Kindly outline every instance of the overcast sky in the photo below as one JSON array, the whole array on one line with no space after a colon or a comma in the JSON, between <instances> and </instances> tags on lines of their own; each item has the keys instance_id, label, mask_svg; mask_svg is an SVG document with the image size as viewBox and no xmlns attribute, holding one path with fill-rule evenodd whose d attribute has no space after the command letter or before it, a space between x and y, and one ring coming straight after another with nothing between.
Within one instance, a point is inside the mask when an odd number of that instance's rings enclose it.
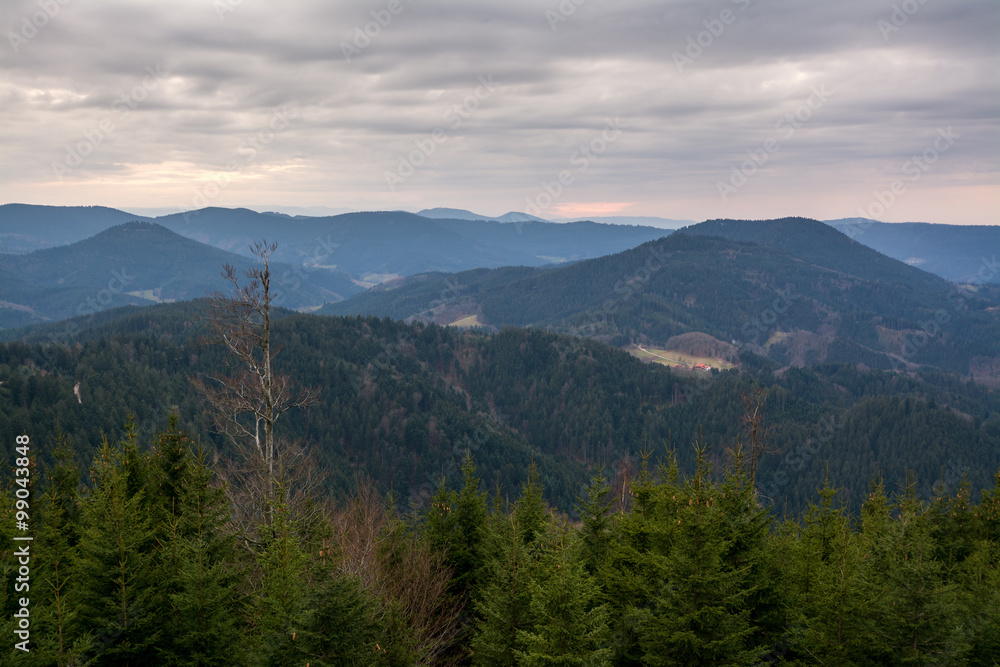
<instances>
[{"instance_id":1,"label":"overcast sky","mask_svg":"<svg viewBox=\"0 0 1000 667\"><path fill-rule=\"evenodd\" d=\"M0 69L1 202L177 208L256 205L321 206L369 210L460 207L488 215L527 210L542 216L646 215L685 219L867 216L887 221L1000 224L1000 2L993 0L727 0L704 1L574 0L435 1L189 0L115 2L111 0L3 0Z\"/></svg>"}]
</instances>

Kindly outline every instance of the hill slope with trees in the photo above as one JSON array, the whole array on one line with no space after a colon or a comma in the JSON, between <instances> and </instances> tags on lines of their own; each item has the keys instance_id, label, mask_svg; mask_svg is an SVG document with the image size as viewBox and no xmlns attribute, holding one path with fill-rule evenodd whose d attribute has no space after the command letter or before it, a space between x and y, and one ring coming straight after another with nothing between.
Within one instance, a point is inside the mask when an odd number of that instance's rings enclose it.
<instances>
[{"instance_id":1,"label":"hill slope with trees","mask_svg":"<svg viewBox=\"0 0 1000 667\"><path fill-rule=\"evenodd\" d=\"M320 309L324 314L363 314L449 323L475 314L479 324L496 329L506 326L527 326L583 335L617 346L639 344L656 347L677 335L697 330L787 365L846 362L886 369L926 366L995 381L1000 379L992 369L1000 358L1000 313L988 289L963 288L879 254L814 220L801 225L794 220L756 225L746 235L763 240L776 236L787 249L682 232L617 254L550 269L507 269L414 277ZM794 234L783 231L788 226L804 228Z\"/></svg>"},{"instance_id":2,"label":"hill slope with trees","mask_svg":"<svg viewBox=\"0 0 1000 667\"><path fill-rule=\"evenodd\" d=\"M764 358L743 350L741 370L684 376L594 341L530 329L508 329L493 335L387 320L288 314L274 322L275 340L283 347L275 364L303 385L319 388L319 404L285 418L282 436L307 443L330 478L329 489L343 496L357 471L367 472L383 492L394 491L398 497L424 503L441 475L456 483L464 455L473 454L491 488L518 489L534 460L553 504L569 510L595 464L628 471L645 447L659 458L676 448L682 469L691 471L690 444L700 437L720 453L742 434L743 395L764 388L770 452L762 460L757 483L768 504L798 512L827 475L852 504L860 501L875 470L881 470L890 489L899 487L908 468L918 472L924 493L943 476L953 485L964 473L980 489L1000 463L1000 401L995 390L946 374L865 370L846 363L782 370ZM116 434L131 408L146 436L151 434L175 405L183 428L224 453L229 445L218 435L190 378L205 377L223 367L222 350L198 342L207 329L204 302L196 301L108 313L64 339L60 328L47 324L0 348L0 411L4 448L10 448L15 434L29 428L40 436L54 433L57 421L77 444L79 461L87 462L104 434Z\"/></svg>"}]
</instances>

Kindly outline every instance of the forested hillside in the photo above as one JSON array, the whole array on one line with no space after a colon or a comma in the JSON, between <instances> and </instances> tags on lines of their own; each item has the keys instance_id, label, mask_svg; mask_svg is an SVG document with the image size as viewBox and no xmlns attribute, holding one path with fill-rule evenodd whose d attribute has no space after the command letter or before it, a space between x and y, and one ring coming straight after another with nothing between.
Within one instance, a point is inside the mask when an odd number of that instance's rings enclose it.
<instances>
[{"instance_id":1,"label":"forested hillside","mask_svg":"<svg viewBox=\"0 0 1000 667\"><path fill-rule=\"evenodd\" d=\"M386 320L285 314L275 324L279 370L320 391L320 402L305 412L290 414L280 426L285 437L305 440L329 475L328 487L341 498L348 494L357 471L371 475L380 490L422 503L442 474L455 483L463 456L473 453L490 488L517 489L534 460L552 504L568 512L594 465L603 464L610 470L634 470L640 451L650 451L655 462L675 449L683 471L693 469L690 446L700 436L718 456L742 433L743 395L764 388L769 452L762 461L757 483L766 503L799 513L827 475L855 511L874 475L882 474L889 489L899 488L907 470L916 470L923 495L941 478L953 486L964 473L976 489L985 487L1000 464L1000 402L995 391L951 375L864 370L845 363L786 370L744 350L741 371L681 376L594 341L534 330L508 329L493 335ZM84 466L104 435L118 433L130 409L136 413L143 437L162 427L171 406L176 406L182 428L224 452L229 446L213 431L203 397L193 388L190 378L207 376L222 367L222 350L198 342L206 327L204 301L109 313L58 344L46 341L65 333L50 325L0 347L1 440L8 456L15 435L30 428L38 437L51 437L57 422L75 439L77 460Z\"/></svg>"},{"instance_id":2,"label":"forested hillside","mask_svg":"<svg viewBox=\"0 0 1000 667\"><path fill-rule=\"evenodd\" d=\"M784 239L787 249L680 232L624 252L552 269L505 269L411 278L400 285L389 285L325 307L320 312L330 314L366 314L449 323L474 314L479 324L490 327L529 326L588 336L619 347L634 343L659 346L675 335L697 330L768 357L782 365L811 365L827 362L859 363L883 369L925 366L991 380L1000 379L991 369L1000 358L1000 314L993 299L974 287L962 288L867 249L821 223L807 220L801 233L781 233L785 226L800 227L795 220L758 226ZM860 253L862 261L850 259L852 251ZM829 235L840 239L839 245L830 242Z\"/></svg>"}]
</instances>

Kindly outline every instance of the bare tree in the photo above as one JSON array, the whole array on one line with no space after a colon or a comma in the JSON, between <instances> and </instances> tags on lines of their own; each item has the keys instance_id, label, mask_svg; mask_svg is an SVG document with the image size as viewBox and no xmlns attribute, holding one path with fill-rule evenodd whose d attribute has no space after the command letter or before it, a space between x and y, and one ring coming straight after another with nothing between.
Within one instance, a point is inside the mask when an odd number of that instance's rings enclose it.
<instances>
[{"instance_id":1,"label":"bare tree","mask_svg":"<svg viewBox=\"0 0 1000 667\"><path fill-rule=\"evenodd\" d=\"M745 410L742 420L747 437L749 448L749 483L752 488L755 484L755 479L759 462L766 451L766 439L770 429L763 425L764 415L763 406L767 397L767 390L762 388L755 388L751 393L741 392Z\"/></svg>"},{"instance_id":2,"label":"bare tree","mask_svg":"<svg viewBox=\"0 0 1000 667\"><path fill-rule=\"evenodd\" d=\"M462 632L463 602L448 593L448 588L453 572L445 563L443 555L434 551L428 541L408 531L403 524L394 518L369 477L357 476L355 485L356 495L348 506L330 510L337 571L358 577L380 602L383 613L390 613L389 605L405 619L394 639L418 656L414 665L446 665L458 663L460 656L449 659L449 651Z\"/></svg>"},{"instance_id":3,"label":"bare tree","mask_svg":"<svg viewBox=\"0 0 1000 667\"><path fill-rule=\"evenodd\" d=\"M290 444L279 447L274 430L276 421L291 408L303 408L316 403L317 391L311 388L295 389L289 376L275 373L273 366L280 349L272 340L271 308L273 300L269 259L278 244L262 241L252 244L251 251L262 262L242 272L248 281L241 286L238 271L227 263L221 273L234 287L231 297L217 292L211 299L211 342L223 344L229 353L227 361L228 373L209 376L209 383L198 378L192 380L206 396L213 409L216 426L230 439L243 460L235 469L242 471L242 481L234 491L248 497L237 503L237 512L243 507L246 521L250 522L255 514L269 526L279 493L288 493L293 486L289 478L306 457L300 446ZM248 499L257 509L246 509ZM312 478L308 473L299 477Z\"/></svg>"}]
</instances>

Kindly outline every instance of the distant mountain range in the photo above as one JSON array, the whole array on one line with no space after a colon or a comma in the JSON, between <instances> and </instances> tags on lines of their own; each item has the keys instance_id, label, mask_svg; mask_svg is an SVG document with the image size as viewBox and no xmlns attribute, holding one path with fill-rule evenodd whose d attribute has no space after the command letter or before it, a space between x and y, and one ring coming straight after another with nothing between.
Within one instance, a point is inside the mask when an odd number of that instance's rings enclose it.
<instances>
[{"instance_id":1,"label":"distant mountain range","mask_svg":"<svg viewBox=\"0 0 1000 667\"><path fill-rule=\"evenodd\" d=\"M608 216L569 218L553 218L548 220L520 212L510 212L498 217L491 217L478 214L464 209L444 208L423 209L416 214L429 218L444 219L479 220L489 220L501 222L523 222L528 221L565 223L586 221L614 225L644 226L660 229L675 230L696 223L692 220L679 220L669 219L652 216Z\"/></svg>"},{"instance_id":2,"label":"distant mountain range","mask_svg":"<svg viewBox=\"0 0 1000 667\"><path fill-rule=\"evenodd\" d=\"M430 271L460 271L474 268L513 265L538 266L595 257L623 250L664 235L664 230L648 227L619 227L588 222L554 224L532 219L500 221L426 217L401 211L351 213L328 217L291 216L240 209L211 208L147 219L105 207L44 207L10 204L0 207L0 238L5 252L23 252L81 241L111 226L138 219L153 221L183 236L217 248L248 256L248 245L262 238L279 242L276 260L343 271L365 285L377 284L391 278Z\"/></svg>"},{"instance_id":3,"label":"distant mountain range","mask_svg":"<svg viewBox=\"0 0 1000 667\"><path fill-rule=\"evenodd\" d=\"M122 305L146 305L163 301L189 300L216 291L227 291L232 288L221 275L223 264L230 264L242 271L250 266L248 258L211 247L183 237L157 224L146 222L129 222L105 230L83 241L20 255L0 255L0 327L7 328L92 313ZM276 261L272 266L278 303L289 308L317 307L327 302L341 300L363 289L341 272L320 269L310 270Z\"/></svg>"},{"instance_id":4,"label":"distant mountain range","mask_svg":"<svg viewBox=\"0 0 1000 667\"><path fill-rule=\"evenodd\" d=\"M842 360L882 368L914 368L924 365L987 379L1000 379L1000 310L997 306L998 289L959 288L941 278L882 255L815 220L792 218L772 221L709 221L620 253L555 268L508 268L415 276L374 289L343 302L322 307L320 314L387 316L398 319L477 325L496 330L505 326L536 327L584 335L615 345L662 345L676 335L697 331L784 364L803 365Z\"/></svg>"},{"instance_id":5,"label":"distant mountain range","mask_svg":"<svg viewBox=\"0 0 1000 667\"><path fill-rule=\"evenodd\" d=\"M923 223L884 223L861 218L838 219L825 222L854 239L884 254L955 282L979 283L983 282L1000 283L1000 266L997 262L1000 255L1000 226L966 226Z\"/></svg>"},{"instance_id":6,"label":"distant mountain range","mask_svg":"<svg viewBox=\"0 0 1000 667\"><path fill-rule=\"evenodd\" d=\"M453 271L509 265L535 266L594 257L619 251L696 223L650 216L611 216L547 220L516 211L494 218L459 208L427 208L414 215L403 211L329 214L337 209L310 207L257 207L253 210L211 208L151 217L104 207L62 207L9 204L0 206L0 252L20 253L77 242L115 225L135 220L156 221L176 233L239 254L248 255L248 244L263 237L279 240L279 259L291 263L333 266L368 284L376 284L397 275L401 276L436 270ZM1000 283L1000 270L993 258L1000 250L1000 226L963 226L922 223L887 223L855 218L824 221L855 240L888 256L953 281ZM551 223L587 222L637 228L631 231L589 230L589 236L574 226L556 232L544 226L528 229L528 223ZM138 209L149 214L163 209ZM372 238L387 233L390 239Z\"/></svg>"}]
</instances>

